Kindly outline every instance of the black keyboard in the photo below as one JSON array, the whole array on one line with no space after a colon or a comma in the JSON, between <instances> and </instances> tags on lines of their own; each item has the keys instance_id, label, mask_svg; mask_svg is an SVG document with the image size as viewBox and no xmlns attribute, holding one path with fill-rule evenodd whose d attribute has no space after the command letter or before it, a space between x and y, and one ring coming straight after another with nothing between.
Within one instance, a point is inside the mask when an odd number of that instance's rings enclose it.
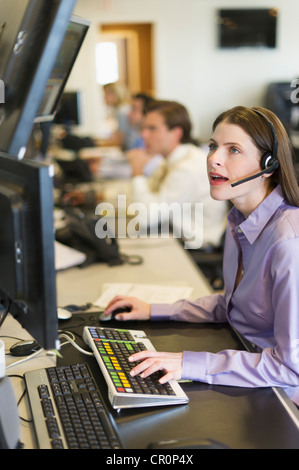
<instances>
[{"instance_id":1,"label":"black keyboard","mask_svg":"<svg viewBox=\"0 0 299 470\"><path fill-rule=\"evenodd\" d=\"M104 405L95 381L87 364L75 364L68 366L60 366L28 372L25 376L29 399L38 442L41 449L51 448L56 449L119 449L123 447L113 421Z\"/></svg>"},{"instance_id":2,"label":"black keyboard","mask_svg":"<svg viewBox=\"0 0 299 470\"><path fill-rule=\"evenodd\" d=\"M85 342L89 345L93 352L103 373L105 379L108 386L109 396L109 400L114 408L132 408L146 406L151 406L181 404L188 402L188 398L178 383L173 380L165 384L159 384L159 378L163 375L160 371L144 379L138 375L134 377L130 377L130 370L135 366L135 362L129 362L128 357L134 353L147 349L154 350L154 346L144 332L139 330L130 330L110 328L94 327L85 327L83 335Z\"/></svg>"}]
</instances>

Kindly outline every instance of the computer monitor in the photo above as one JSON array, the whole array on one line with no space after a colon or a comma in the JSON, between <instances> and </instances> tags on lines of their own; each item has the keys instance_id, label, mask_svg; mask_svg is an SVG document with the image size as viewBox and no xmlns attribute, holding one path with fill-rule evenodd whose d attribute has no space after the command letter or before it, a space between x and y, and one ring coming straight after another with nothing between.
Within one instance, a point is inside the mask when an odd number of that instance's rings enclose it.
<instances>
[{"instance_id":1,"label":"computer monitor","mask_svg":"<svg viewBox=\"0 0 299 470\"><path fill-rule=\"evenodd\" d=\"M76 16L72 16L69 23L52 72L46 86L44 95L36 116L35 122L53 121L61 98L64 97L63 104L67 98L62 94L74 64L86 35L89 28L90 22ZM74 102L78 96L72 96ZM76 104L78 107L78 100Z\"/></svg>"},{"instance_id":2,"label":"computer monitor","mask_svg":"<svg viewBox=\"0 0 299 470\"><path fill-rule=\"evenodd\" d=\"M82 45L89 28L90 22L82 18L77 17L73 15L70 20L59 52L49 79L45 88L43 97L34 120L34 125L28 141L25 157L28 158L45 157L47 152L50 138L50 131L52 123L54 119L56 124L64 124L67 126L80 123L80 92L69 92L63 93L64 89ZM36 133L38 136L38 145L35 139Z\"/></svg>"},{"instance_id":3,"label":"computer monitor","mask_svg":"<svg viewBox=\"0 0 299 470\"><path fill-rule=\"evenodd\" d=\"M0 0L0 78L3 82L5 87L5 102L0 105L0 150L14 157L22 158L25 152L27 142L50 76L54 66L77 0L13 0Z\"/></svg>"},{"instance_id":4,"label":"computer monitor","mask_svg":"<svg viewBox=\"0 0 299 470\"><path fill-rule=\"evenodd\" d=\"M2 306L1 324L7 313L12 314L27 331L46 349L52 349L58 347L57 340L56 279L54 256L53 189L53 168L30 160L19 161L0 153L0 212L1 216L0 233L0 298Z\"/></svg>"}]
</instances>

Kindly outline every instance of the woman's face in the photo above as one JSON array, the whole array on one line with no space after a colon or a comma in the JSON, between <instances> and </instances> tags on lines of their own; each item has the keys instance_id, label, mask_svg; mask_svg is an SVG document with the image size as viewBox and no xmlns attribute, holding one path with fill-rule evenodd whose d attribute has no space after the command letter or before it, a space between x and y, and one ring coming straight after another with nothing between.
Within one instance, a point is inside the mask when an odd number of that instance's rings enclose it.
<instances>
[{"instance_id":1,"label":"woman's face","mask_svg":"<svg viewBox=\"0 0 299 470\"><path fill-rule=\"evenodd\" d=\"M223 120L216 128L209 142L209 151L207 159L207 168L210 184L210 192L212 197L217 200L231 200L236 207L247 216L257 207L268 194L268 174L265 175L235 187L231 187L232 183L261 171L260 163L261 159L261 153L251 138L242 128L237 125L228 123Z\"/></svg>"},{"instance_id":2,"label":"woman's face","mask_svg":"<svg viewBox=\"0 0 299 470\"><path fill-rule=\"evenodd\" d=\"M111 90L110 89L106 89L104 94L104 98L107 106L111 106L111 107L115 106L117 102L117 98L115 93Z\"/></svg>"}]
</instances>

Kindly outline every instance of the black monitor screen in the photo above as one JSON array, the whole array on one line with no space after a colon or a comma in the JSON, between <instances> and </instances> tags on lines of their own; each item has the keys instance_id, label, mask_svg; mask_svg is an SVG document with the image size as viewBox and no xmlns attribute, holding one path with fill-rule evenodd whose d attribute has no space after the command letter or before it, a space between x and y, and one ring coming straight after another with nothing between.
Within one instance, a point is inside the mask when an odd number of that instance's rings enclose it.
<instances>
[{"instance_id":1,"label":"black monitor screen","mask_svg":"<svg viewBox=\"0 0 299 470\"><path fill-rule=\"evenodd\" d=\"M60 99L66 83L78 54L89 27L89 23L80 18L72 17L67 29L64 39L51 74L47 84L43 98L36 117L35 122L47 121L51 121L54 117Z\"/></svg>"},{"instance_id":2,"label":"black monitor screen","mask_svg":"<svg viewBox=\"0 0 299 470\"><path fill-rule=\"evenodd\" d=\"M59 103L55 117L54 122L57 124L61 124L67 127L81 124L81 113L80 92L65 92L62 96Z\"/></svg>"},{"instance_id":3,"label":"black monitor screen","mask_svg":"<svg viewBox=\"0 0 299 470\"><path fill-rule=\"evenodd\" d=\"M11 313L30 334L46 349L57 348L56 277L54 255L53 193L53 167L26 160L19 161L0 153L0 211L1 215L0 234L0 300L4 311L3 316L7 313Z\"/></svg>"},{"instance_id":4,"label":"black monitor screen","mask_svg":"<svg viewBox=\"0 0 299 470\"><path fill-rule=\"evenodd\" d=\"M276 31L278 12L276 8L267 9L257 8L259 9L249 8L247 9L221 9L218 14L218 20L219 28L218 35L220 48L256 47L267 48L276 48Z\"/></svg>"},{"instance_id":5,"label":"black monitor screen","mask_svg":"<svg viewBox=\"0 0 299 470\"><path fill-rule=\"evenodd\" d=\"M53 68L68 26L76 0L0 0L0 78L3 82L5 87L5 102L0 105L0 151L8 153L13 156L22 158L40 104L50 75Z\"/></svg>"}]
</instances>

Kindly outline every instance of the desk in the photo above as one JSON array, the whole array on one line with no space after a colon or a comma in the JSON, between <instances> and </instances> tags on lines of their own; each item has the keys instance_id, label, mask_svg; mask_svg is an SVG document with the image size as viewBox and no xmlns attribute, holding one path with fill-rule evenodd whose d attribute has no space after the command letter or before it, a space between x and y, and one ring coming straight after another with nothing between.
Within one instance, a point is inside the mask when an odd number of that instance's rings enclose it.
<instances>
[{"instance_id":1,"label":"desk","mask_svg":"<svg viewBox=\"0 0 299 470\"><path fill-rule=\"evenodd\" d=\"M250 389L216 386L195 382L181 384L191 401L186 405L115 411L109 406L123 440L128 449L143 449L155 440L184 437L211 438L219 441L233 449L276 448L299 448L299 433L298 428L289 415L272 389ZM184 284L194 287L193 297L210 293L210 288L193 262L175 240L146 240L124 240L120 244L121 251L131 254L141 254L144 258L144 263L139 266L123 266L109 267L105 265L93 265L83 269L73 269L58 273L57 280L58 304L89 302L97 298L101 291L101 283L106 282L145 282L178 285ZM242 349L242 345L228 325L194 324L180 323L130 322L130 327L145 330L158 350L179 351L184 349L218 351L225 348L233 348ZM97 380L108 405L107 388L95 360L87 356L83 356L70 345L63 346L63 359L59 359L58 363L88 362ZM28 426L22 426L22 439L26 447L34 447L34 439ZM97 323L97 316L91 316L87 313L80 317L81 328L83 323ZM72 320L59 324L66 329L79 319L74 315ZM116 322L110 326L119 326Z\"/></svg>"},{"instance_id":2,"label":"desk","mask_svg":"<svg viewBox=\"0 0 299 470\"><path fill-rule=\"evenodd\" d=\"M165 285L191 286L193 290L192 298L195 299L201 296L208 295L212 292L210 286L189 255L180 245L179 241L171 238L163 239L147 238L134 240L128 238L119 240L119 246L120 252L126 255L140 255L144 262L139 265L133 265L127 264L111 267L105 264L94 264L82 269L74 269L57 273L57 304L61 306L71 303L79 304L96 300L101 293L101 285L106 282L112 282L147 283Z\"/></svg>"}]
</instances>

